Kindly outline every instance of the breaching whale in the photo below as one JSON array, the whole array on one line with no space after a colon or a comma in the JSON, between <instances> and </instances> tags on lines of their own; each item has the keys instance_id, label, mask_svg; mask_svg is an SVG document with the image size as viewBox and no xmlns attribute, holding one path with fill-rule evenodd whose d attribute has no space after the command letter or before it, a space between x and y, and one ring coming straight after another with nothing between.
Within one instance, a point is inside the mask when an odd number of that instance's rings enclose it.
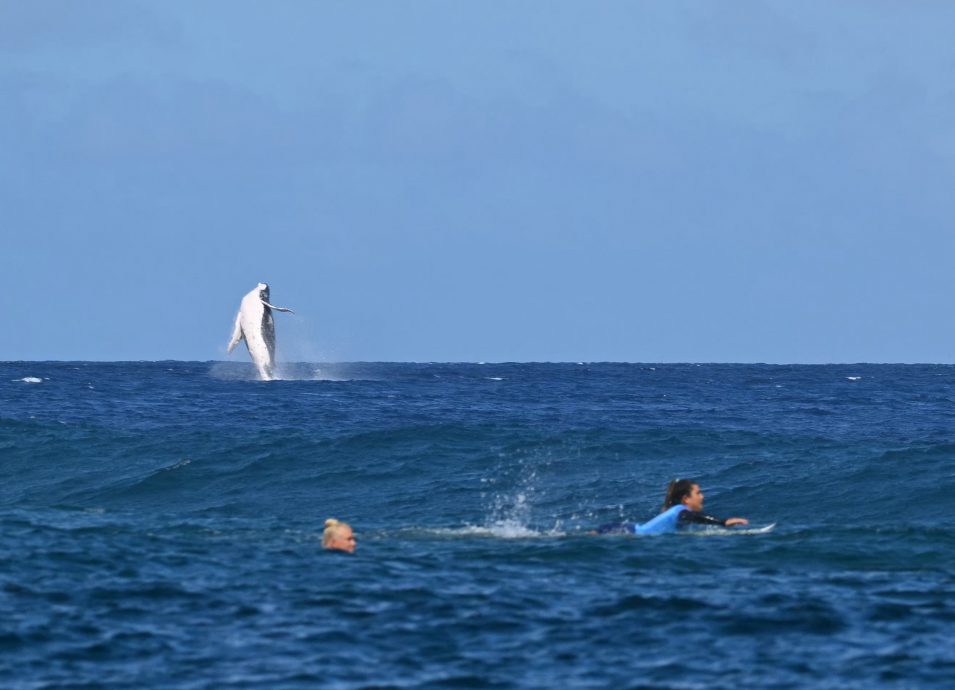
<instances>
[{"instance_id":1,"label":"breaching whale","mask_svg":"<svg viewBox=\"0 0 955 690\"><path fill-rule=\"evenodd\" d=\"M236 319L233 334L227 350L230 354L241 338L245 340L248 350L262 380L273 380L275 345L275 331L272 310L293 313L291 309L275 306L269 303L269 285L260 282L255 288L243 297Z\"/></svg>"}]
</instances>

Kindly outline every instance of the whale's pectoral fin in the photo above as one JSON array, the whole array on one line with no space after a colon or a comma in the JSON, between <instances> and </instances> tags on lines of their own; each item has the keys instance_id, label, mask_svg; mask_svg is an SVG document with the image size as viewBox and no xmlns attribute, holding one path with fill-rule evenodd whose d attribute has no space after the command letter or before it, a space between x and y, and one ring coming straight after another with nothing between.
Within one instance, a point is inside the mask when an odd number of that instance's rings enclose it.
<instances>
[{"instance_id":1,"label":"whale's pectoral fin","mask_svg":"<svg viewBox=\"0 0 955 690\"><path fill-rule=\"evenodd\" d=\"M291 309L287 308L278 307L270 304L264 300L261 300L262 304L272 309L277 311L291 313L295 313Z\"/></svg>"},{"instance_id":2,"label":"whale's pectoral fin","mask_svg":"<svg viewBox=\"0 0 955 690\"><path fill-rule=\"evenodd\" d=\"M232 337L227 348L227 353L231 353L234 348L242 338L243 334L240 323L241 312L237 316Z\"/></svg>"}]
</instances>

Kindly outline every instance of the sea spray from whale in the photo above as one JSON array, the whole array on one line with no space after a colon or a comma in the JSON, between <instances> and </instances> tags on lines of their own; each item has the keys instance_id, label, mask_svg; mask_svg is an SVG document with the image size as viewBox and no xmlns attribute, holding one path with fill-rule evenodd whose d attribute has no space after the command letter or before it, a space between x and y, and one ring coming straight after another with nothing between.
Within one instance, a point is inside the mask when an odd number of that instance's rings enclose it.
<instances>
[{"instance_id":1,"label":"sea spray from whale","mask_svg":"<svg viewBox=\"0 0 955 690\"><path fill-rule=\"evenodd\" d=\"M232 336L227 349L230 354L240 340L244 340L261 380L274 380L275 356L275 330L272 310L293 313L291 309L275 306L269 303L270 291L268 284L260 283L243 297L236 319Z\"/></svg>"}]
</instances>

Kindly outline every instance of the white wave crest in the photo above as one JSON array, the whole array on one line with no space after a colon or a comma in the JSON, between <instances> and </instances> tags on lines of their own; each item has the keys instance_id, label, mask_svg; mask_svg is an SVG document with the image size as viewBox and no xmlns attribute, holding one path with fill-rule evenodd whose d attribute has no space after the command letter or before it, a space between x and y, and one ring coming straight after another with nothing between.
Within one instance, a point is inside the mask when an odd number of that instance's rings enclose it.
<instances>
[{"instance_id":1,"label":"white wave crest","mask_svg":"<svg viewBox=\"0 0 955 690\"><path fill-rule=\"evenodd\" d=\"M449 539L472 538L524 539L561 537L567 535L558 529L548 530L536 530L516 522L504 521L484 526L472 525L456 528L422 528L414 530L418 534Z\"/></svg>"},{"instance_id":2,"label":"white wave crest","mask_svg":"<svg viewBox=\"0 0 955 690\"><path fill-rule=\"evenodd\" d=\"M761 527L740 527L728 529L719 527L708 527L700 529L695 529L687 530L681 533L692 536L709 537L715 536L720 537L765 534L771 532L775 527L777 523L772 523Z\"/></svg>"}]
</instances>

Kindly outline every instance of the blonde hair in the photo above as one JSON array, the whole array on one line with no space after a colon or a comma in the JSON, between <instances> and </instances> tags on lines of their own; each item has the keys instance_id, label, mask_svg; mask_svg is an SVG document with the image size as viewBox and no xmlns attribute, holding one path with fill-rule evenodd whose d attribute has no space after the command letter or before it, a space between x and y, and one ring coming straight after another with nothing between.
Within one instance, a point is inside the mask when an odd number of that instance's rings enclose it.
<instances>
[{"instance_id":1,"label":"blonde hair","mask_svg":"<svg viewBox=\"0 0 955 690\"><path fill-rule=\"evenodd\" d=\"M330 542L336 535L340 528L345 527L350 527L348 523L342 522L334 518L330 518L325 521L325 525L322 542L323 547L327 547Z\"/></svg>"}]
</instances>

